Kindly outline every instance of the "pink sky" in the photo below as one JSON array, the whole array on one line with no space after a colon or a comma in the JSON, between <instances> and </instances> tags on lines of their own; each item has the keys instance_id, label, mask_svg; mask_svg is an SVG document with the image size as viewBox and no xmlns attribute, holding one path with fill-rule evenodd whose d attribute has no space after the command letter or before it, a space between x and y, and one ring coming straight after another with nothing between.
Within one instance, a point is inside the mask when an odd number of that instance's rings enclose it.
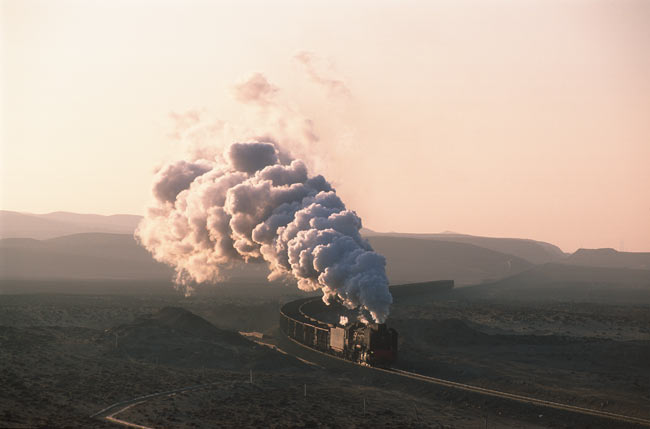
<instances>
[{"instance_id":1,"label":"pink sky","mask_svg":"<svg viewBox=\"0 0 650 429\"><path fill-rule=\"evenodd\" d=\"M9 1L2 1L1 209L43 213L58 210L97 213L142 213L149 199L153 168L178 154L180 143L169 136L174 126L169 113L199 109L201 117L246 122L256 117L232 98L232 85L251 73L261 72L275 85L285 110L312 121L319 140L309 147L309 165L332 181L348 206L358 212L367 227L382 231L421 232L455 231L478 235L524 237L552 242L568 252L580 247L611 247L633 251L650 250L650 1L565 1L531 0L384 2L267 2ZM301 51L313 52L314 70L293 58ZM326 86L333 81L342 83L338 90Z\"/></svg>"}]
</instances>

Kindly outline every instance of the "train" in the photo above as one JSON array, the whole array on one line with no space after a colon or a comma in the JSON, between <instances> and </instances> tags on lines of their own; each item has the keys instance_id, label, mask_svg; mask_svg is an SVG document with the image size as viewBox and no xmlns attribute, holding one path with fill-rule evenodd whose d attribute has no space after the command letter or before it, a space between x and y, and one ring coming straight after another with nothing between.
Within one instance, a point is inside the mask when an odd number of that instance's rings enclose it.
<instances>
[{"instance_id":1,"label":"train","mask_svg":"<svg viewBox=\"0 0 650 429\"><path fill-rule=\"evenodd\" d=\"M386 324L353 322L344 326L319 320L309 315L305 308L323 305L321 299L312 297L289 302L280 309L280 327L283 333L292 339L310 348L344 359L364 365L382 367L389 367L396 362L398 353L398 333L393 329L386 326Z\"/></svg>"}]
</instances>

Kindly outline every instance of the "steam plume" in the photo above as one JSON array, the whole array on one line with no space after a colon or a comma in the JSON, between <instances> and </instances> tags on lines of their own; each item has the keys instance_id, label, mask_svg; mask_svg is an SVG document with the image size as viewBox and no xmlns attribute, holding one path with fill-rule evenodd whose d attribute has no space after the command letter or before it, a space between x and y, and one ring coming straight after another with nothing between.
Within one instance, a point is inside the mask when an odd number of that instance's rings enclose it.
<instances>
[{"instance_id":1,"label":"steam plume","mask_svg":"<svg viewBox=\"0 0 650 429\"><path fill-rule=\"evenodd\" d=\"M333 95L337 95L347 97L351 97L351 93L350 91L343 81L325 77L317 71L315 64L315 55L306 51L300 51L294 58L303 65L308 75L313 82L326 88Z\"/></svg>"},{"instance_id":2,"label":"steam plume","mask_svg":"<svg viewBox=\"0 0 650 429\"><path fill-rule=\"evenodd\" d=\"M384 257L376 253L360 235L361 219L346 207L323 176L310 176L303 161L292 159L273 142L234 143L214 160L180 161L167 165L158 171L153 190L155 202L137 229L136 238L158 260L174 267L176 272L175 282L190 291L193 284L220 281L220 269L236 261L267 261L270 271L269 280L295 277L300 289L307 291L322 290L326 302L338 297L348 308L360 307L368 311L375 321L382 322L387 317L392 299L388 289Z\"/></svg>"},{"instance_id":3,"label":"steam plume","mask_svg":"<svg viewBox=\"0 0 650 429\"><path fill-rule=\"evenodd\" d=\"M234 92L236 99L244 103L255 103L263 105L270 104L278 88L269 83L267 79L260 73L255 73L246 80L247 81L242 82L234 87Z\"/></svg>"}]
</instances>

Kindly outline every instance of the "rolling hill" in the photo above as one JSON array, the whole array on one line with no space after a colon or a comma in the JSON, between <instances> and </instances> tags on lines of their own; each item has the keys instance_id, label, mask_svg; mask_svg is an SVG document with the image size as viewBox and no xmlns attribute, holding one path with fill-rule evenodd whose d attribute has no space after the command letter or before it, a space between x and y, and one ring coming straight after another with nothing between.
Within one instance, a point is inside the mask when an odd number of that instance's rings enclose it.
<instances>
[{"instance_id":1,"label":"rolling hill","mask_svg":"<svg viewBox=\"0 0 650 429\"><path fill-rule=\"evenodd\" d=\"M507 278L487 284L472 286L462 289L462 295L473 298L486 298L545 301L566 300L573 300L585 302L596 302L650 304L650 270L635 269L579 266L554 263L550 263L537 266Z\"/></svg>"},{"instance_id":2,"label":"rolling hill","mask_svg":"<svg viewBox=\"0 0 650 429\"><path fill-rule=\"evenodd\" d=\"M378 237L412 238L469 244L495 251L500 253L512 255L524 259L533 264L540 264L549 262L558 261L565 258L566 254L558 247L549 243L527 239L484 237L453 233L425 234L397 233L392 232L386 233L380 233L367 229L363 229L362 233L366 238Z\"/></svg>"},{"instance_id":3,"label":"rolling hill","mask_svg":"<svg viewBox=\"0 0 650 429\"><path fill-rule=\"evenodd\" d=\"M497 252L471 244L414 238L383 236L377 236L367 238L375 250L387 258L387 274L392 284L428 281L434 279L453 279L459 286L494 280L509 276L529 268L533 265L526 260L510 255Z\"/></svg>"},{"instance_id":4,"label":"rolling hill","mask_svg":"<svg viewBox=\"0 0 650 429\"><path fill-rule=\"evenodd\" d=\"M0 279L84 279L143 280L170 280L173 275L172 269L153 260L150 254L136 243L131 234L83 233L43 240L10 238L0 240ZM370 241L377 251L386 256L388 276L392 284L443 279L453 279L460 285L502 278L527 269L532 265L523 259L474 246L469 244L395 237L371 237ZM267 272L263 264L249 264L235 267L228 272L228 276L235 279L265 283Z\"/></svg>"},{"instance_id":5,"label":"rolling hill","mask_svg":"<svg viewBox=\"0 0 650 429\"><path fill-rule=\"evenodd\" d=\"M169 280L172 276L172 269L154 260L148 252L137 244L131 235L100 233L83 233L43 240L20 238L9 238L0 240L0 275L2 279L66 279Z\"/></svg>"},{"instance_id":6,"label":"rolling hill","mask_svg":"<svg viewBox=\"0 0 650 429\"><path fill-rule=\"evenodd\" d=\"M505 296L546 296L554 290L595 291L616 288L620 290L641 290L646 286L650 267L650 253L618 252L612 249L581 249L568 257L557 247L547 243L521 239L479 237L453 233L424 234L378 233L368 230L362 230L374 249L386 257L388 278L392 284L419 282L441 279L453 279L459 287L480 284L481 294ZM10 288L5 280L51 282L74 280L164 282L168 288L174 272L171 268L153 260L150 254L136 243L132 234L141 217L133 215L104 216L57 212L41 216L0 210L0 249L0 280L4 280L4 290ZM231 284L266 285L266 264L241 264L225 270ZM10 286L14 291L21 287L17 283ZM475 287L467 292L477 293Z\"/></svg>"},{"instance_id":7,"label":"rolling hill","mask_svg":"<svg viewBox=\"0 0 650 429\"><path fill-rule=\"evenodd\" d=\"M59 211L47 214L39 214L21 213L13 211L0 211L0 238L31 238L41 240L79 233L99 232L123 234L132 234L142 217L135 215L115 215L107 216L91 214L82 214ZM367 238L376 237L414 238L469 244L502 253L519 257L535 264L557 261L567 257L558 247L548 243L524 239L482 237L453 233L431 234L381 233L366 229L362 229L362 235Z\"/></svg>"},{"instance_id":8,"label":"rolling hill","mask_svg":"<svg viewBox=\"0 0 650 429\"><path fill-rule=\"evenodd\" d=\"M634 252L620 252L610 248L605 248L601 249L579 249L562 262L573 265L599 267L620 268L645 269L650 269L650 253Z\"/></svg>"},{"instance_id":9,"label":"rolling hill","mask_svg":"<svg viewBox=\"0 0 650 429\"><path fill-rule=\"evenodd\" d=\"M79 233L99 232L110 233L132 234L142 217L134 215L125 215L121 214L108 216L89 214L81 214L65 212L55 212L47 214L33 214L2 210L0 210L0 238L29 238L41 240Z\"/></svg>"}]
</instances>

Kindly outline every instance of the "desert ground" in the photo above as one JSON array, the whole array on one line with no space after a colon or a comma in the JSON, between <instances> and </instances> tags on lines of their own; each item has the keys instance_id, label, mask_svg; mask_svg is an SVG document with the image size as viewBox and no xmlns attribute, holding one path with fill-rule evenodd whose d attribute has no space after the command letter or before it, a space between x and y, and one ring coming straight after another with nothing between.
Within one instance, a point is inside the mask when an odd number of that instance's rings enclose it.
<instances>
[{"instance_id":1,"label":"desert ground","mask_svg":"<svg viewBox=\"0 0 650 429\"><path fill-rule=\"evenodd\" d=\"M276 289L274 293L204 294L188 297L172 292L139 294L133 291L117 294L41 293L1 295L0 304L0 427L118 427L113 423L89 416L112 404L149 394L197 385L209 385L196 390L159 397L134 405L115 417L148 427L486 427L636 427L631 425L428 385L331 359L301 348L285 339L278 331L278 310L283 303L299 297L292 289ZM388 324L400 332L400 355L397 367L446 379L586 407L650 419L650 309L648 305L563 302L512 302L474 298L461 290L401 299L395 303ZM262 332L266 347L241 336L239 332Z\"/></svg>"}]
</instances>

